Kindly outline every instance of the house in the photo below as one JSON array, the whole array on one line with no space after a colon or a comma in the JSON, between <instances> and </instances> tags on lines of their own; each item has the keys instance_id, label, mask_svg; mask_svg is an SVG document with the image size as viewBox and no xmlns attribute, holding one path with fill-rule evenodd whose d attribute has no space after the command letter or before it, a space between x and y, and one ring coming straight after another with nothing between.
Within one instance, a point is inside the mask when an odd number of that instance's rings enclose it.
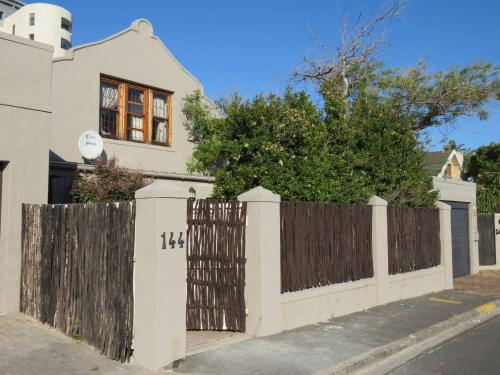
<instances>
[{"instance_id":1,"label":"house","mask_svg":"<svg viewBox=\"0 0 500 375\"><path fill-rule=\"evenodd\" d=\"M37 41L50 45L54 47L54 56L63 56L67 49L71 48L72 40L72 16L69 11L57 5L42 3L25 4L19 1L9 0L2 0L0 3L0 31Z\"/></svg>"},{"instance_id":2,"label":"house","mask_svg":"<svg viewBox=\"0 0 500 375\"><path fill-rule=\"evenodd\" d=\"M462 152L455 150L449 151L427 152L425 162L426 167L430 170L433 175L440 178L449 178L455 180L461 180L461 175L463 168L464 157Z\"/></svg>"},{"instance_id":3,"label":"house","mask_svg":"<svg viewBox=\"0 0 500 375\"><path fill-rule=\"evenodd\" d=\"M189 174L186 165L192 154L194 145L189 140L182 112L183 98L197 90L204 91L201 83L179 63L159 38L154 35L152 25L143 18L132 23L130 27L103 40L69 49L64 57L54 59L52 78L52 107L53 111L50 140L50 169L49 202L62 203L70 201L69 191L76 174L84 170L93 169L92 164L80 156L77 146L79 135L86 130L96 130L104 139L103 158L117 157L120 165L154 178L175 180L201 198L211 194L213 178Z\"/></svg>"},{"instance_id":4,"label":"house","mask_svg":"<svg viewBox=\"0 0 500 375\"><path fill-rule=\"evenodd\" d=\"M181 65L158 37L154 35L152 24L141 18L124 30L103 40L65 50L58 56L54 51L61 47L57 38L46 44L39 42L39 38L21 37L17 32L22 29L16 22L16 34L0 31L0 83L0 209L0 314L18 310L21 255L22 203L65 203L71 201L70 191L74 178L81 172L94 170L93 161L82 158L78 150L78 139L85 130L94 130L102 135L104 146L101 156L104 160L116 157L120 166L139 171L152 178L173 180L190 191L191 196L205 198L211 194L213 177L189 174L186 168L194 147L189 138L182 112L183 98L197 90L204 91L201 83ZM19 8L3 21L3 27L16 16L29 26L34 12L34 31L41 20L36 9L45 9L40 4L26 5ZM71 15L56 14L54 19L60 30L71 32Z\"/></svg>"},{"instance_id":5,"label":"house","mask_svg":"<svg viewBox=\"0 0 500 375\"><path fill-rule=\"evenodd\" d=\"M461 180L464 159L462 153L456 150L450 151L430 152L426 153L425 165L430 170L433 177L433 188L439 192L439 200L447 204L451 207L453 270L454 277L458 277L479 272L478 238L477 223L476 192L476 187L475 183Z\"/></svg>"}]
</instances>

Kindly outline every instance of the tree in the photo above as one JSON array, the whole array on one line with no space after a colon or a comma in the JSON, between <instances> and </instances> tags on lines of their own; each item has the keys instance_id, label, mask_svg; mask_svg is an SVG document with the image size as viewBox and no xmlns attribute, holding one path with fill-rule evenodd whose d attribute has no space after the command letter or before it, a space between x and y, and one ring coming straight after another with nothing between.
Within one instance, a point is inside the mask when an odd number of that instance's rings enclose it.
<instances>
[{"instance_id":1,"label":"tree","mask_svg":"<svg viewBox=\"0 0 500 375\"><path fill-rule=\"evenodd\" d=\"M465 177L477 183L477 203L478 211L482 213L491 213L500 212L500 143L492 143L489 145L480 147L473 152L466 166Z\"/></svg>"},{"instance_id":2,"label":"tree","mask_svg":"<svg viewBox=\"0 0 500 375\"><path fill-rule=\"evenodd\" d=\"M185 110L193 124L188 127L205 136L201 136L193 154L193 159L189 165L191 171L215 174L214 198L230 199L253 187L260 185L281 195L284 200L302 200L347 203L365 203L371 195L376 194L395 204L410 206L431 206L436 198L436 193L429 192L432 188L430 176L422 166L423 152L419 149L417 140L396 112L390 111L371 97L360 97L349 116L339 120L329 108L335 104L332 96L326 95L325 109L319 110L305 92L293 93L289 88L283 96L271 95L266 96L260 95L252 100L245 101L236 95L218 103L221 117L210 117L200 95L196 93L186 98Z\"/></svg>"},{"instance_id":3,"label":"tree","mask_svg":"<svg viewBox=\"0 0 500 375\"><path fill-rule=\"evenodd\" d=\"M105 162L101 159L96 160L95 170L91 172L82 172L74 182L71 193L75 202L84 203L121 201L134 199L135 191L150 184L152 181L144 177L141 173L128 171L126 168L119 167L117 158L114 157Z\"/></svg>"},{"instance_id":4,"label":"tree","mask_svg":"<svg viewBox=\"0 0 500 375\"><path fill-rule=\"evenodd\" d=\"M363 203L372 194L376 194L396 205L409 206L431 206L438 197L432 190L432 179L423 164L423 145L419 139L419 132L427 128L451 123L460 116L477 115L482 119L487 118L486 105L500 98L499 69L487 63L474 64L464 67L452 67L446 71L429 72L424 61L409 69L388 69L377 57L378 50L388 42L377 30L380 24L399 16L404 5L404 1L395 1L373 17L359 17L352 27L346 26L337 49L320 46L325 55L317 60L306 59L301 67L292 73L295 80L313 81L322 100L321 106L315 107L310 97L302 91L294 93L289 89L282 95L260 95L248 102L236 95L229 99L218 103L218 117L211 116L199 93L186 98L185 112L188 128L197 144L190 165L191 170L215 175L215 198L232 198L250 188L261 185L280 194L286 200L312 200L345 203Z\"/></svg>"},{"instance_id":5,"label":"tree","mask_svg":"<svg viewBox=\"0 0 500 375\"><path fill-rule=\"evenodd\" d=\"M390 43L379 30L381 25L400 16L406 4L405 0L395 0L382 8L380 12L371 17L360 14L352 25L345 20L338 48L330 48L318 42L323 55L318 59L305 58L303 64L292 73L296 80L312 81L320 88L333 83L336 87L336 93L339 97L339 106L344 114L348 112L360 88L371 91L378 99L411 119L413 132L418 132L430 127L453 123L460 116L478 116L482 121L488 117L487 104L500 99L500 89L499 68L483 61L465 66L454 66L445 71L430 72L422 59L415 67L404 69L398 68L390 69L384 68L384 63L377 58L380 48Z\"/></svg>"},{"instance_id":6,"label":"tree","mask_svg":"<svg viewBox=\"0 0 500 375\"><path fill-rule=\"evenodd\" d=\"M450 152L454 150L456 150L465 153L469 151L464 144L458 144L455 140L451 139L450 139L447 144L443 146L443 151L447 151Z\"/></svg>"},{"instance_id":7,"label":"tree","mask_svg":"<svg viewBox=\"0 0 500 375\"><path fill-rule=\"evenodd\" d=\"M328 132L319 112L309 97L304 92L294 93L288 89L283 96L273 95L258 95L252 100L245 101L237 95L218 102L218 110L223 116L210 117L208 110L199 92L186 98L185 115L190 119L192 136L202 134L193 154L193 159L189 164L190 171L215 174L215 180L214 198L231 199L245 191L259 185L278 193L286 200L301 200L354 202L365 200L369 193L367 177L362 174L352 174L352 168L341 167L355 161L353 151L349 157L337 155L333 160L328 147Z\"/></svg>"}]
</instances>

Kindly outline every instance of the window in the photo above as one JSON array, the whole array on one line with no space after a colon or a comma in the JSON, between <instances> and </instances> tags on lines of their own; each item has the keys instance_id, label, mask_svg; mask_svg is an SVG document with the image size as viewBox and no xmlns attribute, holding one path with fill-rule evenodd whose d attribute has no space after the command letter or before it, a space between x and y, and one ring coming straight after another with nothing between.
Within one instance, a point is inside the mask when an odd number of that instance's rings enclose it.
<instances>
[{"instance_id":1,"label":"window","mask_svg":"<svg viewBox=\"0 0 500 375\"><path fill-rule=\"evenodd\" d=\"M34 26L35 24L35 13L30 13L29 16L29 24L30 26Z\"/></svg>"},{"instance_id":2,"label":"window","mask_svg":"<svg viewBox=\"0 0 500 375\"><path fill-rule=\"evenodd\" d=\"M0 20L4 19L3 18L4 13L1 11L0 12Z\"/></svg>"},{"instance_id":3,"label":"window","mask_svg":"<svg viewBox=\"0 0 500 375\"><path fill-rule=\"evenodd\" d=\"M133 87L128 87L127 92L127 140L131 141L144 142L145 138L145 130L144 126L145 118L145 92L141 89Z\"/></svg>"},{"instance_id":4,"label":"window","mask_svg":"<svg viewBox=\"0 0 500 375\"><path fill-rule=\"evenodd\" d=\"M67 19L63 17L61 17L61 28L71 33L72 31L72 22Z\"/></svg>"},{"instance_id":5,"label":"window","mask_svg":"<svg viewBox=\"0 0 500 375\"><path fill-rule=\"evenodd\" d=\"M101 81L100 106L100 134L108 137L117 138L118 120L118 85L112 82Z\"/></svg>"},{"instance_id":6,"label":"window","mask_svg":"<svg viewBox=\"0 0 500 375\"><path fill-rule=\"evenodd\" d=\"M15 35L16 33L16 25L13 25L12 28L12 34Z\"/></svg>"},{"instance_id":7,"label":"window","mask_svg":"<svg viewBox=\"0 0 500 375\"><path fill-rule=\"evenodd\" d=\"M61 48L67 50L71 48L72 47L72 43L64 38L61 38Z\"/></svg>"},{"instance_id":8,"label":"window","mask_svg":"<svg viewBox=\"0 0 500 375\"><path fill-rule=\"evenodd\" d=\"M167 146L171 145L172 140L171 127L171 109L172 93L105 77L101 77L100 92L100 134L105 137L121 140Z\"/></svg>"},{"instance_id":9,"label":"window","mask_svg":"<svg viewBox=\"0 0 500 375\"><path fill-rule=\"evenodd\" d=\"M29 39L34 40L35 38L34 34L29 34Z\"/></svg>"},{"instance_id":10,"label":"window","mask_svg":"<svg viewBox=\"0 0 500 375\"><path fill-rule=\"evenodd\" d=\"M151 133L153 143L166 144L167 142L168 115L168 95L157 92L153 92L153 106L152 131L152 135Z\"/></svg>"}]
</instances>

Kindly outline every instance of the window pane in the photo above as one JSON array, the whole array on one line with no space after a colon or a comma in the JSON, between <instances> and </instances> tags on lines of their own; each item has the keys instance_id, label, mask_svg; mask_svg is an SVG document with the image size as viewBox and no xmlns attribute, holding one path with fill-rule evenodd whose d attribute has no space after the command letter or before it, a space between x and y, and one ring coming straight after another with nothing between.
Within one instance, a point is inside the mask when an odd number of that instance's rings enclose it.
<instances>
[{"instance_id":1,"label":"window pane","mask_svg":"<svg viewBox=\"0 0 500 375\"><path fill-rule=\"evenodd\" d=\"M138 113L142 114L144 109L143 105L129 102L128 107L128 112Z\"/></svg>"},{"instance_id":2,"label":"window pane","mask_svg":"<svg viewBox=\"0 0 500 375\"><path fill-rule=\"evenodd\" d=\"M61 38L61 48L67 50L71 48L72 47L72 43L69 41L63 38Z\"/></svg>"},{"instance_id":3,"label":"window pane","mask_svg":"<svg viewBox=\"0 0 500 375\"><path fill-rule=\"evenodd\" d=\"M141 90L140 90L129 88L128 93L128 98L129 102L140 103L138 104L143 104L144 96L144 92Z\"/></svg>"},{"instance_id":4,"label":"window pane","mask_svg":"<svg viewBox=\"0 0 500 375\"><path fill-rule=\"evenodd\" d=\"M101 107L103 107L118 110L118 85L116 84L105 82L101 82Z\"/></svg>"},{"instance_id":5,"label":"window pane","mask_svg":"<svg viewBox=\"0 0 500 375\"><path fill-rule=\"evenodd\" d=\"M137 116L128 114L128 138L129 140L138 141L143 141L143 117L141 116Z\"/></svg>"},{"instance_id":6,"label":"window pane","mask_svg":"<svg viewBox=\"0 0 500 375\"><path fill-rule=\"evenodd\" d=\"M153 132L152 137L154 142L163 143L167 144L167 125L166 121L157 118L153 118Z\"/></svg>"},{"instance_id":7,"label":"window pane","mask_svg":"<svg viewBox=\"0 0 500 375\"><path fill-rule=\"evenodd\" d=\"M71 32L71 21L63 17L61 17L61 28L69 32Z\"/></svg>"},{"instance_id":8,"label":"window pane","mask_svg":"<svg viewBox=\"0 0 500 375\"><path fill-rule=\"evenodd\" d=\"M156 117L167 118L168 108L168 103L167 96L155 93L154 95L153 102L153 116Z\"/></svg>"},{"instance_id":9,"label":"window pane","mask_svg":"<svg viewBox=\"0 0 500 375\"><path fill-rule=\"evenodd\" d=\"M106 109L101 107L100 116L100 133L104 135L115 137L116 135L116 128L118 112L111 110Z\"/></svg>"}]
</instances>

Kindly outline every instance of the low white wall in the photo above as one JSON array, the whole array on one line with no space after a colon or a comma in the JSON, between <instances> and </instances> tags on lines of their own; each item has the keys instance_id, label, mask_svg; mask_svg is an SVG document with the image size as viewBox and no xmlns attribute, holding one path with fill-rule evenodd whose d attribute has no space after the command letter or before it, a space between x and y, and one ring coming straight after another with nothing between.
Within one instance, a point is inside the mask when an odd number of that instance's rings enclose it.
<instances>
[{"instance_id":1,"label":"low white wall","mask_svg":"<svg viewBox=\"0 0 500 375\"><path fill-rule=\"evenodd\" d=\"M440 264L439 266L407 273L398 274L389 276L387 285L384 292L387 293L387 301L396 301L415 297L439 291L446 289L445 284L444 269Z\"/></svg>"},{"instance_id":2,"label":"low white wall","mask_svg":"<svg viewBox=\"0 0 500 375\"><path fill-rule=\"evenodd\" d=\"M302 291L286 293L281 295L282 317L282 329L287 330L337 317L366 309L375 306L377 302L376 284L374 278L348 282L322 287L309 289Z\"/></svg>"}]
</instances>

